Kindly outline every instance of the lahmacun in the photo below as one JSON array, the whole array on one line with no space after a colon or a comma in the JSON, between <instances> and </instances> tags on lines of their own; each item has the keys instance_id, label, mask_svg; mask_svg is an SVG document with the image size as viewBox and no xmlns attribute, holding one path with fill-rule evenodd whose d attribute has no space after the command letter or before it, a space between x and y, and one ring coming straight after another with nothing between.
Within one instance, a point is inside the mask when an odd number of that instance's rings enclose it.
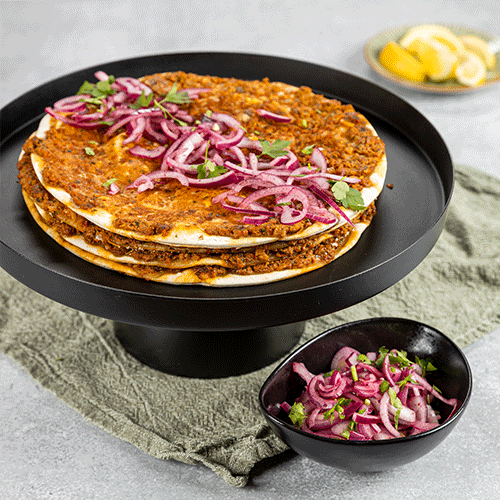
<instances>
[{"instance_id":1,"label":"lahmacun","mask_svg":"<svg viewBox=\"0 0 500 500\"><path fill-rule=\"evenodd\" d=\"M96 83L85 82L77 95L63 99L48 109L37 130L25 144L18 163L19 177L27 207L39 226L65 248L92 263L136 277L167 283L233 286L266 283L296 276L326 265L353 247L375 215L375 201L383 187L387 166L384 144L368 121L351 106L315 93L310 89L267 80L249 81L176 72L151 75L141 78L113 77L98 71Z\"/></svg>"}]
</instances>

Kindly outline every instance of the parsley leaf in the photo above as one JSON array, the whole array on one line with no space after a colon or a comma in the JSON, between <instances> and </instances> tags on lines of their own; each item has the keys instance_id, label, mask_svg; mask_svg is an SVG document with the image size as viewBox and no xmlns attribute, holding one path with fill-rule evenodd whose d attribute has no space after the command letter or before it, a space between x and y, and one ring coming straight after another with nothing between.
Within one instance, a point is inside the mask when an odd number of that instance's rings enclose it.
<instances>
[{"instance_id":1,"label":"parsley leaf","mask_svg":"<svg viewBox=\"0 0 500 500\"><path fill-rule=\"evenodd\" d=\"M361 195L360 191L353 188L350 188L346 195L345 199L342 203L345 207L354 210L361 210L365 208L364 201Z\"/></svg>"},{"instance_id":2,"label":"parsley leaf","mask_svg":"<svg viewBox=\"0 0 500 500\"><path fill-rule=\"evenodd\" d=\"M346 182L342 181L336 181L332 186L331 190L336 200L340 202L345 198L350 188L348 184Z\"/></svg>"},{"instance_id":3,"label":"parsley leaf","mask_svg":"<svg viewBox=\"0 0 500 500\"><path fill-rule=\"evenodd\" d=\"M228 171L224 166L214 164L212 161L208 160L202 164L197 165L198 179L211 178L216 177Z\"/></svg>"},{"instance_id":4,"label":"parsley leaf","mask_svg":"<svg viewBox=\"0 0 500 500\"><path fill-rule=\"evenodd\" d=\"M358 361L365 364L371 365L374 363L364 354L359 354L357 358L357 362Z\"/></svg>"},{"instance_id":5,"label":"parsley leaf","mask_svg":"<svg viewBox=\"0 0 500 500\"><path fill-rule=\"evenodd\" d=\"M401 408L397 410L394 416L394 426L397 431L398 428L399 419L401 412Z\"/></svg>"},{"instance_id":6,"label":"parsley leaf","mask_svg":"<svg viewBox=\"0 0 500 500\"><path fill-rule=\"evenodd\" d=\"M110 86L115 80L113 76L110 76L108 80L104 80L100 81L95 84L85 81L81 86L76 95L86 94L90 94L91 98L97 99L99 100L105 98L106 96L114 94L115 90ZM90 98L88 101L93 104L98 103L94 100L91 101Z\"/></svg>"},{"instance_id":7,"label":"parsley leaf","mask_svg":"<svg viewBox=\"0 0 500 500\"><path fill-rule=\"evenodd\" d=\"M108 188L113 183L117 181L117 178L113 178L106 181L102 184L103 187Z\"/></svg>"},{"instance_id":8,"label":"parsley leaf","mask_svg":"<svg viewBox=\"0 0 500 500\"><path fill-rule=\"evenodd\" d=\"M335 413L336 411L338 416L341 420L345 418L343 406L347 406L351 403L351 399L340 397L337 401L334 407L323 413L323 418L326 419L330 418L332 422L336 417Z\"/></svg>"},{"instance_id":9,"label":"parsley leaf","mask_svg":"<svg viewBox=\"0 0 500 500\"><path fill-rule=\"evenodd\" d=\"M260 140L262 147L262 152L259 157L266 155L273 157L271 158L276 158L280 156L285 156L289 153L285 150L291 143L291 141L281 140L276 140L272 143L266 140Z\"/></svg>"},{"instance_id":10,"label":"parsley leaf","mask_svg":"<svg viewBox=\"0 0 500 500\"><path fill-rule=\"evenodd\" d=\"M407 357L407 352L403 351L397 351L397 355L394 355L390 354L390 358L389 359L391 364L399 364L400 367L407 367L413 364Z\"/></svg>"},{"instance_id":11,"label":"parsley leaf","mask_svg":"<svg viewBox=\"0 0 500 500\"><path fill-rule=\"evenodd\" d=\"M378 350L379 354L380 354L375 363L378 367L381 367L385 358L385 357L389 352L389 350L384 346L383 346Z\"/></svg>"},{"instance_id":12,"label":"parsley leaf","mask_svg":"<svg viewBox=\"0 0 500 500\"><path fill-rule=\"evenodd\" d=\"M198 179L212 178L220 175L228 171L224 166L215 164L210 160L208 158L208 152L210 144L208 140L207 145L205 152L205 160L203 164L197 165Z\"/></svg>"},{"instance_id":13,"label":"parsley leaf","mask_svg":"<svg viewBox=\"0 0 500 500\"><path fill-rule=\"evenodd\" d=\"M383 380L380 385L380 392L383 393L384 393L389 389L390 385L388 381L384 380Z\"/></svg>"},{"instance_id":14,"label":"parsley leaf","mask_svg":"<svg viewBox=\"0 0 500 500\"><path fill-rule=\"evenodd\" d=\"M422 376L425 376L426 372L431 371L436 371L437 369L432 363L432 362L431 358L420 359L418 356L415 356L416 362L422 369Z\"/></svg>"},{"instance_id":15,"label":"parsley leaf","mask_svg":"<svg viewBox=\"0 0 500 500\"><path fill-rule=\"evenodd\" d=\"M352 432L348 429L345 429L347 430L343 431L341 435L346 439L349 440L350 436L350 432Z\"/></svg>"},{"instance_id":16,"label":"parsley leaf","mask_svg":"<svg viewBox=\"0 0 500 500\"><path fill-rule=\"evenodd\" d=\"M306 414L304 404L295 402L292 406L289 413L289 417L293 424L297 426L297 427L301 427L302 424L304 420L307 416L307 412Z\"/></svg>"},{"instance_id":17,"label":"parsley leaf","mask_svg":"<svg viewBox=\"0 0 500 500\"><path fill-rule=\"evenodd\" d=\"M154 108L158 108L162 110L165 118L166 119L169 117L177 124L180 126L187 126L187 123L174 117L164 106L162 106L161 102L165 102L163 101L159 102L155 100L154 103Z\"/></svg>"},{"instance_id":18,"label":"parsley leaf","mask_svg":"<svg viewBox=\"0 0 500 500\"><path fill-rule=\"evenodd\" d=\"M404 378L404 379L399 382L398 383L399 388L402 389L406 384L406 383L410 382L411 383L416 383L411 379L412 375L411 372L409 375Z\"/></svg>"},{"instance_id":19,"label":"parsley leaf","mask_svg":"<svg viewBox=\"0 0 500 500\"><path fill-rule=\"evenodd\" d=\"M178 104L186 104L192 101L186 91L177 91L177 82L175 82L170 89L166 96L162 99L161 103L168 102Z\"/></svg>"},{"instance_id":20,"label":"parsley leaf","mask_svg":"<svg viewBox=\"0 0 500 500\"><path fill-rule=\"evenodd\" d=\"M153 98L153 92L149 93L146 97L145 91L143 90L140 96L135 100L133 104L130 105L131 108L138 109L145 108L149 107L150 103L151 103Z\"/></svg>"},{"instance_id":21,"label":"parsley leaf","mask_svg":"<svg viewBox=\"0 0 500 500\"><path fill-rule=\"evenodd\" d=\"M302 149L301 152L304 154L312 154L313 151L315 146L314 144L307 146Z\"/></svg>"},{"instance_id":22,"label":"parsley leaf","mask_svg":"<svg viewBox=\"0 0 500 500\"><path fill-rule=\"evenodd\" d=\"M330 184L332 185L331 190L336 200L340 203L346 208L354 210L360 210L365 208L363 199L361 195L361 192L351 187L344 181L335 181Z\"/></svg>"}]
</instances>

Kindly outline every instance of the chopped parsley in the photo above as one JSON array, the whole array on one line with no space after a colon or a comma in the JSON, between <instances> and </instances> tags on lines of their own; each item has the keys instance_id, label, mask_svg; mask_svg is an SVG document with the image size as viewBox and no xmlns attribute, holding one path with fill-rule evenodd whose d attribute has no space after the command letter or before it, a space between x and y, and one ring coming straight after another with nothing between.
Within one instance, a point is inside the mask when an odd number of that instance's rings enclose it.
<instances>
[{"instance_id":1,"label":"chopped parsley","mask_svg":"<svg viewBox=\"0 0 500 500\"><path fill-rule=\"evenodd\" d=\"M133 104L130 105L131 108L138 109L145 108L149 107L153 99L153 92L152 92L147 95L146 95L144 90L143 90L140 96L135 100Z\"/></svg>"},{"instance_id":2,"label":"chopped parsley","mask_svg":"<svg viewBox=\"0 0 500 500\"><path fill-rule=\"evenodd\" d=\"M407 376L402 380L398 382L398 385L401 390L407 383L416 383L411 379L412 375L413 374L410 374Z\"/></svg>"},{"instance_id":3,"label":"chopped parsley","mask_svg":"<svg viewBox=\"0 0 500 500\"><path fill-rule=\"evenodd\" d=\"M384 393L389 389L390 385L388 381L387 380L383 380L380 385L380 392L383 393Z\"/></svg>"},{"instance_id":4,"label":"chopped parsley","mask_svg":"<svg viewBox=\"0 0 500 500\"><path fill-rule=\"evenodd\" d=\"M114 76L110 75L108 80L103 80L96 83L92 83L85 81L78 90L77 95L84 95L86 94L92 96L84 100L90 104L101 105L102 103L102 99L106 98L109 95L113 95L116 91L111 86L115 80Z\"/></svg>"},{"instance_id":5,"label":"chopped parsley","mask_svg":"<svg viewBox=\"0 0 500 500\"><path fill-rule=\"evenodd\" d=\"M374 363L364 354L359 354L357 358L357 361L368 365L372 365Z\"/></svg>"},{"instance_id":6,"label":"chopped parsley","mask_svg":"<svg viewBox=\"0 0 500 500\"><path fill-rule=\"evenodd\" d=\"M432 363L432 362L431 358L420 359L418 356L415 356L416 362L422 369L422 376L425 376L426 372L431 371L436 371L437 369Z\"/></svg>"},{"instance_id":7,"label":"chopped parsley","mask_svg":"<svg viewBox=\"0 0 500 500\"><path fill-rule=\"evenodd\" d=\"M278 139L271 143L267 140L261 140L259 141L262 146L262 153L258 156L260 157L265 155L273 157L271 158L276 158L280 156L286 156L289 152L285 150L291 143L291 141L281 140Z\"/></svg>"},{"instance_id":8,"label":"chopped parsley","mask_svg":"<svg viewBox=\"0 0 500 500\"><path fill-rule=\"evenodd\" d=\"M289 414L289 417L293 424L298 427L302 427L301 426L305 418L307 418L307 413L305 412L305 408L303 404L299 402L295 402L291 407Z\"/></svg>"},{"instance_id":9,"label":"chopped parsley","mask_svg":"<svg viewBox=\"0 0 500 500\"><path fill-rule=\"evenodd\" d=\"M180 126L187 126L187 123L174 117L162 104L164 101L159 102L155 100L154 103L154 107L156 107L162 110L165 118L166 119L169 117L177 124Z\"/></svg>"},{"instance_id":10,"label":"chopped parsley","mask_svg":"<svg viewBox=\"0 0 500 500\"><path fill-rule=\"evenodd\" d=\"M228 171L224 166L214 164L212 161L208 160L206 162L197 166L198 179L211 178L216 177Z\"/></svg>"},{"instance_id":11,"label":"chopped parsley","mask_svg":"<svg viewBox=\"0 0 500 500\"><path fill-rule=\"evenodd\" d=\"M113 179L109 179L102 184L103 187L108 188L109 188L110 185L117 181L117 178L111 178Z\"/></svg>"},{"instance_id":12,"label":"chopped parsley","mask_svg":"<svg viewBox=\"0 0 500 500\"><path fill-rule=\"evenodd\" d=\"M343 406L347 406L351 403L351 399L340 397L337 401L334 407L323 413L323 418L326 419L330 418L332 422L336 418L335 411L340 419L345 419L344 410Z\"/></svg>"},{"instance_id":13,"label":"chopped parsley","mask_svg":"<svg viewBox=\"0 0 500 500\"><path fill-rule=\"evenodd\" d=\"M192 101L186 91L177 91L177 82L175 82L170 89L166 96L162 99L160 103L168 102L178 104L186 104Z\"/></svg>"},{"instance_id":14,"label":"chopped parsley","mask_svg":"<svg viewBox=\"0 0 500 500\"><path fill-rule=\"evenodd\" d=\"M344 207L350 209L354 210L358 210L365 209L364 201L362 197L361 192L351 187L344 181L334 181L330 183L332 184L331 190L337 202L341 203Z\"/></svg>"},{"instance_id":15,"label":"chopped parsley","mask_svg":"<svg viewBox=\"0 0 500 500\"><path fill-rule=\"evenodd\" d=\"M405 351L395 351L398 353L395 355L391 354L389 355L389 359L391 364L399 364L401 368L402 367L407 367L412 365L413 364L407 357L407 352Z\"/></svg>"},{"instance_id":16,"label":"chopped parsley","mask_svg":"<svg viewBox=\"0 0 500 500\"><path fill-rule=\"evenodd\" d=\"M208 158L208 151L210 144L208 140L207 145L205 152L205 160L203 164L197 165L198 179L212 178L220 175L228 171L224 166L215 164L210 160Z\"/></svg>"},{"instance_id":17,"label":"chopped parsley","mask_svg":"<svg viewBox=\"0 0 500 500\"><path fill-rule=\"evenodd\" d=\"M89 156L94 156L95 154L94 150L90 147L85 147L84 149L85 153Z\"/></svg>"},{"instance_id":18,"label":"chopped parsley","mask_svg":"<svg viewBox=\"0 0 500 500\"><path fill-rule=\"evenodd\" d=\"M313 144L314 145L310 145L305 147L300 151L304 154L308 154L308 155L312 154L312 153L314 149L315 145Z\"/></svg>"}]
</instances>

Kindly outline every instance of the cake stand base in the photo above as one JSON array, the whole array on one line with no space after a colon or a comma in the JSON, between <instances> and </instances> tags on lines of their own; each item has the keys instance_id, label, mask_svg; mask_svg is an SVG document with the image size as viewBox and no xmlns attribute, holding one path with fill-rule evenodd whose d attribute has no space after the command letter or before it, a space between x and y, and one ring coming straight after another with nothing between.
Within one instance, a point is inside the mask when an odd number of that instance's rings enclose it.
<instances>
[{"instance_id":1,"label":"cake stand base","mask_svg":"<svg viewBox=\"0 0 500 500\"><path fill-rule=\"evenodd\" d=\"M115 334L127 352L143 363L157 370L174 375L197 378L218 378L248 373L264 367L286 355L296 346L305 327L305 322L301 322L284 325L237 331L188 331L121 323L115 321Z\"/></svg>"}]
</instances>

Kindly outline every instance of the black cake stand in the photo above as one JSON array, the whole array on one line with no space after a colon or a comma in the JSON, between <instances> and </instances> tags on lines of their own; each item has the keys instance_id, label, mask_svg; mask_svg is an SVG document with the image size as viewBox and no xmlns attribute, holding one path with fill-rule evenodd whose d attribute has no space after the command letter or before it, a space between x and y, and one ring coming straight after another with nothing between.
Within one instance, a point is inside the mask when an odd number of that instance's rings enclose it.
<instances>
[{"instance_id":1,"label":"black cake stand","mask_svg":"<svg viewBox=\"0 0 500 500\"><path fill-rule=\"evenodd\" d=\"M395 284L417 266L434 246L443 228L454 182L452 162L445 143L427 119L405 101L381 87L355 76L320 65L277 57L249 54L205 52L157 55L113 62L73 73L43 85L21 96L1 110L1 209L0 264L13 277L37 292L67 306L114 321L118 338L128 352L147 365L168 373L192 377L221 377L241 374L260 368L280 358L295 346L307 320L343 309L365 300ZM369 119L385 143L388 161L387 185L379 197L376 216L355 247L344 256L321 269L292 279L264 285L222 288L165 285L130 277L98 267L78 258L58 245L37 226L26 209L17 180L17 160L23 143L36 128L46 106L67 95L74 94L84 80L92 81L98 68L116 76L138 76L167 71L181 71L257 80L264 77L298 86L305 85L327 96L351 104Z\"/></svg>"}]
</instances>

